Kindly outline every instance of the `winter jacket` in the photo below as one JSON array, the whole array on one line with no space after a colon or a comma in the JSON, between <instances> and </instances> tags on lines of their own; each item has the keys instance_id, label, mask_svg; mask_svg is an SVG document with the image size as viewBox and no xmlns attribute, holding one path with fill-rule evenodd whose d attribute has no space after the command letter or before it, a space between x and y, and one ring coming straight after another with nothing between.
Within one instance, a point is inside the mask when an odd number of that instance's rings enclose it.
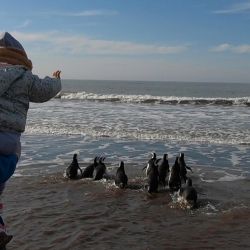
<instances>
[{"instance_id":1,"label":"winter jacket","mask_svg":"<svg viewBox=\"0 0 250 250\"><path fill-rule=\"evenodd\" d=\"M29 107L29 102L35 102L40 103L45 102L56 96L56 95L61 89L61 80L59 79L47 77L41 79L37 76L32 74L32 72L23 66L8 66L4 67L0 67L0 132L15 132L20 133L24 132L26 123L27 114Z\"/></svg>"}]
</instances>

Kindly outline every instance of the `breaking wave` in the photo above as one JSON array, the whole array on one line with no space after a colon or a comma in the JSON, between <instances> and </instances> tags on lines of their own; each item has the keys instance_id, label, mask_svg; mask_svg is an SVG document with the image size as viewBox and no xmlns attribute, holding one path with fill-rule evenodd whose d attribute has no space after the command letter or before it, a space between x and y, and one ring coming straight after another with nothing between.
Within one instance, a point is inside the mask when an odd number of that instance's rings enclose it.
<instances>
[{"instance_id":1,"label":"breaking wave","mask_svg":"<svg viewBox=\"0 0 250 250\"><path fill-rule=\"evenodd\" d=\"M130 103L157 104L163 104L176 105L180 104L203 105L223 105L230 106L235 105L246 106L250 106L250 97L221 98L219 97L214 98L192 97L163 96L143 95L131 95L109 94L101 94L89 93L82 91L84 92L67 92L61 93L56 97L65 100L87 100L91 101L110 102Z\"/></svg>"}]
</instances>

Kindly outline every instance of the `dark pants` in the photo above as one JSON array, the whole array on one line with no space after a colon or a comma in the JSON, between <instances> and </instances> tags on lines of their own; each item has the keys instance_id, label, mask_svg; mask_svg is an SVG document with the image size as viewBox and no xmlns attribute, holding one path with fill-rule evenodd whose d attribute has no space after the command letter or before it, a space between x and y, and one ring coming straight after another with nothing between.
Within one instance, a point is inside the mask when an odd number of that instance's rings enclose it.
<instances>
[{"instance_id":1,"label":"dark pants","mask_svg":"<svg viewBox=\"0 0 250 250\"><path fill-rule=\"evenodd\" d=\"M9 155L0 155L0 197L5 187L5 184L8 179L14 174L18 160L18 159L17 155L13 154ZM2 218L0 214L0 229L2 226L2 228L4 227L4 223ZM3 205L1 203L0 206L0 210L1 210Z\"/></svg>"}]
</instances>

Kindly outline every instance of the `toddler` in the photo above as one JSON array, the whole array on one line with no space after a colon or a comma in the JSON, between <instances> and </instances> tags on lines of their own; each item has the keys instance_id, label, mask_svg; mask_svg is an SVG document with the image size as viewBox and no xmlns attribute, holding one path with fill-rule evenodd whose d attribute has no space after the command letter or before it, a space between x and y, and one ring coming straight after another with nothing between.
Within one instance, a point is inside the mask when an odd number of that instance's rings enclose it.
<instances>
[{"instance_id":1,"label":"toddler","mask_svg":"<svg viewBox=\"0 0 250 250\"><path fill-rule=\"evenodd\" d=\"M16 166L21 154L21 145L20 140L21 134L25 129L27 114L30 102L42 103L47 101L54 97L61 89L61 84L60 75L61 71L57 71L53 73L53 78L49 77L42 79L32 73L32 62L28 58L23 46L10 34L5 32L0 35L0 197L4 189L6 181L12 176L16 168ZM0 215L0 250L5 249L5 245L12 239L12 235L7 234L2 217ZM0 210L2 207L2 203L0 203Z\"/></svg>"}]
</instances>

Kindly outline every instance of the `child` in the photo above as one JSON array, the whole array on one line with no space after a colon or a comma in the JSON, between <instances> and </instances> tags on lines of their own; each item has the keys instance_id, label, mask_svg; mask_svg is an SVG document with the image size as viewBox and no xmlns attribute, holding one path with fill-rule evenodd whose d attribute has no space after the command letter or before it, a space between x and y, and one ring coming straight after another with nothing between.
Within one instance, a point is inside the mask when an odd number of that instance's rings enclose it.
<instances>
[{"instance_id":1,"label":"child","mask_svg":"<svg viewBox=\"0 0 250 250\"><path fill-rule=\"evenodd\" d=\"M57 71L53 73L54 78L46 77L42 80L37 76L32 74L32 62L29 60L25 51L21 44L11 35L7 32L0 34L0 197L5 186L5 182L13 175L19 158L21 154L21 145L20 140L21 134L25 129L27 114L29 106L29 102L35 102L40 103L48 101L56 95L61 89L61 84L60 75L61 71ZM5 249L5 245L12 239L12 235L7 235L4 223L0 215L0 249ZM0 209L2 208L2 204L0 204Z\"/></svg>"}]
</instances>

